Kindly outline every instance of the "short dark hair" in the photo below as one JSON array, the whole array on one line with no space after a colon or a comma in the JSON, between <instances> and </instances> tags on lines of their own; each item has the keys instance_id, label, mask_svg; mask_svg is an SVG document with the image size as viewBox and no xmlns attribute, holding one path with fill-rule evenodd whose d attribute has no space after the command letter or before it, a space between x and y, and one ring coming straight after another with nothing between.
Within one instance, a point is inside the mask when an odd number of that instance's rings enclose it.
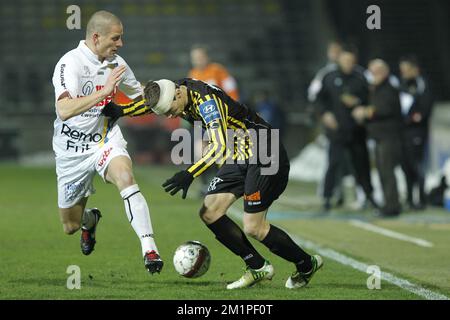
<instances>
[{"instance_id":1,"label":"short dark hair","mask_svg":"<svg viewBox=\"0 0 450 320\"><path fill-rule=\"evenodd\" d=\"M419 60L417 56L413 54L409 54L401 57L399 61L400 63L405 62L410 64L414 66L419 68L420 66Z\"/></svg>"},{"instance_id":2,"label":"short dark hair","mask_svg":"<svg viewBox=\"0 0 450 320\"><path fill-rule=\"evenodd\" d=\"M148 81L144 89L144 96L146 100L146 105L147 105L151 108L155 107L159 100L160 96L160 87L155 81L151 80L149 81Z\"/></svg>"},{"instance_id":3,"label":"short dark hair","mask_svg":"<svg viewBox=\"0 0 450 320\"><path fill-rule=\"evenodd\" d=\"M346 52L351 53L357 57L358 57L358 49L354 44L350 44L349 43L342 45L342 52Z\"/></svg>"}]
</instances>

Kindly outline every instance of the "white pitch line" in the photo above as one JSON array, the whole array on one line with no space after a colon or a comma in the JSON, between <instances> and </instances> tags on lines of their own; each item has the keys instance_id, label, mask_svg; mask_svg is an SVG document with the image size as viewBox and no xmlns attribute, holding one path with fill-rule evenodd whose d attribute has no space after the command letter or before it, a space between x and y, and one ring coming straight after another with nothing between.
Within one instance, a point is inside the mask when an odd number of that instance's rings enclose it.
<instances>
[{"instance_id":1,"label":"white pitch line","mask_svg":"<svg viewBox=\"0 0 450 320\"><path fill-rule=\"evenodd\" d=\"M368 223L356 219L352 219L348 222L354 226L383 235L387 237L393 238L399 240L408 242L413 243L419 246L424 247L430 248L434 246L431 242L418 238L413 237L397 232L387 229Z\"/></svg>"},{"instance_id":2,"label":"white pitch line","mask_svg":"<svg viewBox=\"0 0 450 320\"><path fill-rule=\"evenodd\" d=\"M322 247L310 241L302 239L298 237L288 233L291 238L300 246L314 251L323 256L362 272L367 273L369 265L342 254L332 249ZM410 292L429 300L450 300L450 298L442 294L434 292L412 283L405 279L400 278L390 273L385 272L381 272L381 279L386 281ZM241 211L233 207L229 209L229 214L238 219L242 218Z\"/></svg>"}]
</instances>

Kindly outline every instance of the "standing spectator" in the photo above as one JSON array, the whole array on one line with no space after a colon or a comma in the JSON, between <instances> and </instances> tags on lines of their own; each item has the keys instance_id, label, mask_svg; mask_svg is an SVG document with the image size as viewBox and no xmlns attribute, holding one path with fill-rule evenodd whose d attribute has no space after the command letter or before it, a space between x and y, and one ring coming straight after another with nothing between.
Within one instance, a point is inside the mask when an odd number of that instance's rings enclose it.
<instances>
[{"instance_id":1,"label":"standing spectator","mask_svg":"<svg viewBox=\"0 0 450 320\"><path fill-rule=\"evenodd\" d=\"M327 58L328 60L325 66L318 71L309 86L307 94L310 104L308 107L309 114L315 114L316 112L314 105L317 99L317 96L323 85L323 78L329 73L338 70L338 58L342 51L342 43L337 40L332 40L327 47ZM337 197L336 206L341 206L344 202L344 193L343 178L346 176L351 174L352 168L348 155L346 155L341 163L339 168L336 172L336 183L335 190L333 193ZM319 189L323 189L323 182L319 184Z\"/></svg>"},{"instance_id":2,"label":"standing spectator","mask_svg":"<svg viewBox=\"0 0 450 320\"><path fill-rule=\"evenodd\" d=\"M339 55L342 51L342 44L338 41L332 41L328 44L327 51L327 56L328 60L326 65L317 72L310 84L308 88L308 101L312 103L316 101L318 94L322 87L322 81L326 74L330 72L338 69L338 65L337 62Z\"/></svg>"},{"instance_id":3,"label":"standing spectator","mask_svg":"<svg viewBox=\"0 0 450 320\"><path fill-rule=\"evenodd\" d=\"M196 45L191 50L191 62L193 67L189 73L189 77L206 82L208 84L217 86L224 90L233 100L239 101L239 94L236 80L230 74L225 67L220 64L211 62L209 56L207 47L204 45Z\"/></svg>"},{"instance_id":4,"label":"standing spectator","mask_svg":"<svg viewBox=\"0 0 450 320\"><path fill-rule=\"evenodd\" d=\"M425 160L426 144L428 139L429 123L433 105L433 96L428 81L421 74L419 63L416 57L412 56L405 56L400 59L399 65L401 76L401 103L404 126L403 137L402 168L406 176L407 188L407 200L408 206L412 209L424 209L426 205L426 197L424 189L425 175ZM417 188L419 192L419 202L414 202L414 190Z\"/></svg>"},{"instance_id":5,"label":"standing spectator","mask_svg":"<svg viewBox=\"0 0 450 320\"><path fill-rule=\"evenodd\" d=\"M351 114L353 107L367 103L368 95L368 84L364 75L356 67L356 51L352 48L344 48L338 59L338 69L327 74L323 79L322 87L317 97L319 112L329 140L328 161L328 168L326 172L323 193L324 200L323 209L327 212L331 207L330 200L335 186L338 171L347 151L350 153L352 163L357 183L362 187L366 196L366 200L376 207L372 194L373 189L371 184L369 158L366 143L366 132L364 127L356 123Z\"/></svg>"},{"instance_id":6,"label":"standing spectator","mask_svg":"<svg viewBox=\"0 0 450 320\"><path fill-rule=\"evenodd\" d=\"M369 136L376 141L375 153L376 163L380 178L385 201L384 207L379 212L381 216L396 216L401 212L395 174L394 169L400 162L401 138L400 140L402 121L398 87L394 87L397 83L391 83L389 66L382 59L375 59L370 62L368 67L372 77L372 84L369 95L369 106L358 106L353 110L352 115L358 123L366 122Z\"/></svg>"}]
</instances>

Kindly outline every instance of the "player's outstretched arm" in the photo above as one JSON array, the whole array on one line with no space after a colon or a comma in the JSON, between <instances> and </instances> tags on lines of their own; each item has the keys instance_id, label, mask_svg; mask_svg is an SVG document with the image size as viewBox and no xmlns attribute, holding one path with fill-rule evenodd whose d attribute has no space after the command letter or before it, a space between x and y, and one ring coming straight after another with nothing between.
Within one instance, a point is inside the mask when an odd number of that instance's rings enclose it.
<instances>
[{"instance_id":1,"label":"player's outstretched arm","mask_svg":"<svg viewBox=\"0 0 450 320\"><path fill-rule=\"evenodd\" d=\"M111 94L117 85L120 81L126 69L126 66L121 66L114 69L109 76L104 87L100 90L94 92L90 95L83 97L76 98L72 98L67 92L60 97L56 104L57 111L59 116L61 120L65 121L84 112L85 112L91 108Z\"/></svg>"},{"instance_id":2,"label":"player's outstretched arm","mask_svg":"<svg viewBox=\"0 0 450 320\"><path fill-rule=\"evenodd\" d=\"M189 188L195 177L199 176L208 169L211 165L217 161L221 162L220 159L225 159L227 154L226 147L226 138L223 127L219 124L219 120L208 125L208 131L211 138L211 143L205 155L197 162L187 169L179 172L169 179L162 185L166 192L169 192L172 196L182 189L182 198L185 199Z\"/></svg>"},{"instance_id":3,"label":"player's outstretched arm","mask_svg":"<svg viewBox=\"0 0 450 320\"><path fill-rule=\"evenodd\" d=\"M102 112L105 116L113 118L117 118L125 116L129 116L133 117L148 114L153 112L149 106L147 106L144 99L136 101L126 104L117 104L113 102L109 102L103 109Z\"/></svg>"}]
</instances>

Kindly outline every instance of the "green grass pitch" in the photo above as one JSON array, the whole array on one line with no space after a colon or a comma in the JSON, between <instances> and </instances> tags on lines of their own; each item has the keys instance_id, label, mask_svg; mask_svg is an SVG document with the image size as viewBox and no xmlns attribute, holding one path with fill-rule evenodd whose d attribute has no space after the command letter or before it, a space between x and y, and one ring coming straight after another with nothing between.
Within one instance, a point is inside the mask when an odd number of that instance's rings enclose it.
<instances>
[{"instance_id":1,"label":"green grass pitch","mask_svg":"<svg viewBox=\"0 0 450 320\"><path fill-rule=\"evenodd\" d=\"M305 289L289 290L283 287L286 279L293 271L293 266L270 252L260 244L252 240L256 247L275 267L275 279L244 290L227 291L226 284L240 277L244 266L240 259L222 247L197 216L202 201L193 197L183 201L179 195L171 197L159 186L178 169L171 167L141 167L136 169L136 177L141 189L149 204L156 240L165 265L162 274L150 276L144 268L139 242L126 217L122 201L114 186L105 184L97 177L95 183L97 193L90 198L88 205L100 208L103 215L97 233L97 246L90 256L82 256L79 246L80 233L70 236L64 235L57 211L55 168L25 168L10 164L0 165L1 188L0 200L0 299L174 299L178 300L205 299L276 299L285 300L328 299L422 299L424 298L385 281L381 282L381 290L368 290L366 282L369 275L325 257L324 266ZM381 269L437 293L450 296L450 214L443 211L429 211L421 215L409 215L418 218L416 222L405 214L402 219L371 221L376 225L433 242L434 248L424 248L354 227L344 218L354 214L343 209L324 219L306 219L303 215L314 207L315 186L290 181L285 197L293 197L300 201L298 205L281 200L273 206L274 218L271 222L284 228L293 234L325 248L330 248L364 263L379 265ZM176 273L172 263L173 254L177 246L187 240L198 240L208 246L212 256L211 267L205 275L197 279L185 279ZM69 290L66 285L69 276L66 272L69 265L78 265L81 271L81 289ZM197 195L198 185L195 181L189 194Z\"/></svg>"}]
</instances>

